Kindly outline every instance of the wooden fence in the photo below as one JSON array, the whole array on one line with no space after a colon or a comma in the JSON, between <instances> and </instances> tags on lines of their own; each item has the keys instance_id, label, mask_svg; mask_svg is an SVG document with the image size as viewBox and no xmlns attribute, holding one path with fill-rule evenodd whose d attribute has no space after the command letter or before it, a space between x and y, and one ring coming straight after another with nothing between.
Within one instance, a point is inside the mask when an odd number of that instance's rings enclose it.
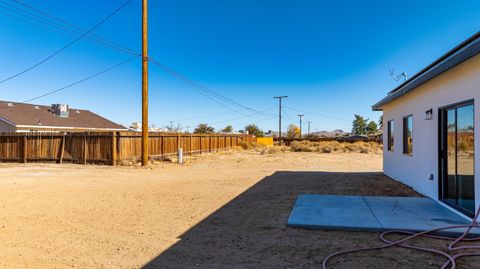
<instances>
[{"instance_id":1,"label":"wooden fence","mask_svg":"<svg viewBox=\"0 0 480 269\"><path fill-rule=\"evenodd\" d=\"M61 163L65 162L85 164L90 163L98 163L114 165L126 160L139 160L141 153L141 134L136 132L123 132L95 133L90 132L86 133L0 133L0 162L56 162ZM160 159L165 156L177 154L178 148L182 148L184 153L188 155L205 152L211 152L228 149L238 145L240 141L252 141L253 137L249 135L205 134L163 133L149 133L149 159Z\"/></svg>"}]
</instances>

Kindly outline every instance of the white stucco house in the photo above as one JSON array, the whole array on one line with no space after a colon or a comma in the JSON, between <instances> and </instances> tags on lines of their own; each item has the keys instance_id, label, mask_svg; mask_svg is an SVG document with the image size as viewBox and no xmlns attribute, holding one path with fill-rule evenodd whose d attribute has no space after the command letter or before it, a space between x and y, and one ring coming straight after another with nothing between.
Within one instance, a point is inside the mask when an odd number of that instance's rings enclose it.
<instances>
[{"instance_id":1,"label":"white stucco house","mask_svg":"<svg viewBox=\"0 0 480 269\"><path fill-rule=\"evenodd\" d=\"M393 90L388 95L373 106L374 111L383 111L384 129L384 173L388 176L409 185L422 194L426 195L471 218L480 205L480 32L479 32L450 51Z\"/></svg>"}]
</instances>

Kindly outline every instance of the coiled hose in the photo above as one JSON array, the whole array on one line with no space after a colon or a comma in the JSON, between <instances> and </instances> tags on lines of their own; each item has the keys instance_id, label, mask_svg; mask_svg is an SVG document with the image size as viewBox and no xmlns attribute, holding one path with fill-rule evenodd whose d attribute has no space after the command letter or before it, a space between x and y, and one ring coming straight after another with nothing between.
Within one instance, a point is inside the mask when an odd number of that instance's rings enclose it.
<instances>
[{"instance_id":1,"label":"coiled hose","mask_svg":"<svg viewBox=\"0 0 480 269\"><path fill-rule=\"evenodd\" d=\"M470 224L466 225L461 225L449 226L430 230L416 233L402 230L393 230L384 232L380 234L381 241L385 243L384 245L341 251L333 253L324 258L322 265L322 269L327 269L327 264L331 259L345 254L367 251L384 249L389 248L394 246L428 252L443 256L447 259L440 269L445 269L449 266L449 268L454 269L456 268L456 262L460 257L469 256L480 256L480 245L474 245L456 246L462 242L471 242L480 241L480 237L467 237L471 230L476 227L480 227L479 223L477 221L480 214L480 207L476 213L474 218ZM417 237L421 237L452 241L448 246L446 250L439 250L431 248L415 246L407 244L407 241ZM468 228L458 237L453 237L436 235L432 234L434 233L446 230L457 229L460 228ZM407 235L402 239L395 241L388 240L386 237L391 234L396 234ZM461 253L453 254L452 252L461 250L464 251Z\"/></svg>"}]
</instances>

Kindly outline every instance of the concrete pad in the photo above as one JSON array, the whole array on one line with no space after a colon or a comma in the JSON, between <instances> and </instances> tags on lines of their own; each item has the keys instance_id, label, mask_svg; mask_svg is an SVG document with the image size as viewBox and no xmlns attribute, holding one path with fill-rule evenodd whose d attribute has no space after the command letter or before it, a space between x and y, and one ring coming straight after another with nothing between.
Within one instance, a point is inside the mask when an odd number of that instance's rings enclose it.
<instances>
[{"instance_id":1,"label":"concrete pad","mask_svg":"<svg viewBox=\"0 0 480 269\"><path fill-rule=\"evenodd\" d=\"M469 224L468 220L465 219L430 198L408 197L359 196L329 195L299 195L286 225L293 227L312 229L331 229L377 231L396 230L405 230L417 232L448 226ZM464 229L447 230L443 233L462 233ZM470 234L480 235L480 229L476 228Z\"/></svg>"},{"instance_id":2,"label":"concrete pad","mask_svg":"<svg viewBox=\"0 0 480 269\"><path fill-rule=\"evenodd\" d=\"M326 195L299 195L288 221L288 225L292 227L315 229L319 228L334 229L363 230L377 230L381 228L379 223L367 205L364 198L360 196Z\"/></svg>"}]
</instances>

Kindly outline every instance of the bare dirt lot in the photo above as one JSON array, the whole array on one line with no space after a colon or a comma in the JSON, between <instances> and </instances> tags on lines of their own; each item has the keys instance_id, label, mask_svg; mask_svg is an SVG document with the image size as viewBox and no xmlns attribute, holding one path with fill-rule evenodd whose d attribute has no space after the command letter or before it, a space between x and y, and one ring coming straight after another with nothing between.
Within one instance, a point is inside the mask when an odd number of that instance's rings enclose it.
<instances>
[{"instance_id":1,"label":"bare dirt lot","mask_svg":"<svg viewBox=\"0 0 480 269\"><path fill-rule=\"evenodd\" d=\"M287 228L285 224L296 197L300 193L418 196L409 188L382 175L381 154L341 153L330 154L310 153L282 153L262 155L252 151L200 155L189 160L184 165L162 164L149 168L38 164L0 164L0 267L5 268L263 268L318 268L323 258L332 251L379 244L378 233L331 231L312 231ZM331 264L337 268L437 268L444 262L441 258L404 249L396 249L372 253L355 254L336 259ZM461 264L466 268L473 268L474 262Z\"/></svg>"}]
</instances>

